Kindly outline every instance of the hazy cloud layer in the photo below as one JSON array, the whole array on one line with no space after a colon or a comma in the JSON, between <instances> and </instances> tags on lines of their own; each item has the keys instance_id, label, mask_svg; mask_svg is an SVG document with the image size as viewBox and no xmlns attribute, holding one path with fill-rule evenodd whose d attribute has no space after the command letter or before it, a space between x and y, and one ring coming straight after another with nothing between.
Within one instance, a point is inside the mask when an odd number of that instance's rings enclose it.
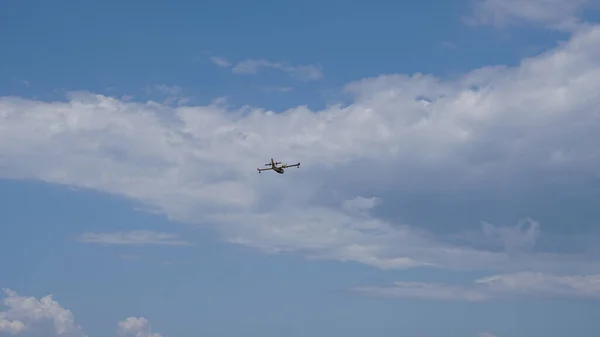
<instances>
[{"instance_id":1,"label":"hazy cloud layer","mask_svg":"<svg viewBox=\"0 0 600 337\"><path fill-rule=\"evenodd\" d=\"M356 288L356 290L378 296L405 298L415 298L433 300L481 301L496 299L517 298L521 299L528 298L556 298L561 299L584 298L600 299L600 274L592 275L561 276L527 272L496 275L475 280L472 285L453 285L436 283L414 282L396 282L391 286L369 287Z\"/></svg>"},{"instance_id":2,"label":"hazy cloud layer","mask_svg":"<svg viewBox=\"0 0 600 337\"><path fill-rule=\"evenodd\" d=\"M176 234L162 233L146 230L133 230L135 231L108 233L85 233L80 235L77 239L82 242L115 245L169 245L178 246L189 245L190 243L185 240L180 239Z\"/></svg>"},{"instance_id":3,"label":"hazy cloud layer","mask_svg":"<svg viewBox=\"0 0 600 337\"><path fill-rule=\"evenodd\" d=\"M474 0L474 15L468 18L467 22L471 24L477 24L490 25L498 27L504 27L511 24L530 23L536 24L548 28L571 31L576 29L583 23L580 18L581 12L586 9L598 9L599 1L595 0Z\"/></svg>"},{"instance_id":4,"label":"hazy cloud layer","mask_svg":"<svg viewBox=\"0 0 600 337\"><path fill-rule=\"evenodd\" d=\"M227 68L231 68L232 73L240 75L253 75L258 73L261 69L265 68L272 69L284 72L288 74L293 78L305 81L314 81L319 80L323 77L322 68L312 65L292 65L286 62L276 62L263 59L249 59L233 64L225 58L212 56L210 58L213 63L220 67Z\"/></svg>"}]
</instances>

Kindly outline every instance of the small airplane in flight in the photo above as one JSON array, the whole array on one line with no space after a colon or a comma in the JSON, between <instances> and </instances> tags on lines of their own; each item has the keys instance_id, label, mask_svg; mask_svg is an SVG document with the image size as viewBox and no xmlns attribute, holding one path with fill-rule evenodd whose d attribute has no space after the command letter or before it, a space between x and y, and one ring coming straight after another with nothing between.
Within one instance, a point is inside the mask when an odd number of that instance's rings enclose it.
<instances>
[{"instance_id":1,"label":"small airplane in flight","mask_svg":"<svg viewBox=\"0 0 600 337\"><path fill-rule=\"evenodd\" d=\"M295 167L299 168L300 164L300 163L295 164L293 165L289 165L285 164L281 166L277 167L276 165L282 163L280 162L275 162L271 157L271 162L267 164L264 165L267 166L271 166L268 168L262 168L264 169L257 168L258 172L260 173L263 171L269 170L273 170L278 173L280 174L284 174L284 169L287 168L291 167Z\"/></svg>"}]
</instances>

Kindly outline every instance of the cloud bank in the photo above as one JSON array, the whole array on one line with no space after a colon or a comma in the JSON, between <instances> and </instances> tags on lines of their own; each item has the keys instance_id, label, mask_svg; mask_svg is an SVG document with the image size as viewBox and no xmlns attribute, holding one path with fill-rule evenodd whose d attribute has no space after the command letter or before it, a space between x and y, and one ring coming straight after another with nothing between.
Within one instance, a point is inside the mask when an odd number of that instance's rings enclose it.
<instances>
[{"instance_id":1,"label":"cloud bank","mask_svg":"<svg viewBox=\"0 0 600 337\"><path fill-rule=\"evenodd\" d=\"M490 270L501 273L526 272L594 274L600 272L597 256L535 250L535 245L545 226L534 219L524 220L530 225L510 230L491 224L483 225L484 235L504 249L446 242L433 232L396 219L396 214L385 216L377 214L378 206L395 201L385 197L391 193L400 199L416 195L433 195L474 200L482 196L504 198L508 191L536 191L545 196L548 185L558 192L574 189L589 191L599 173L600 155L596 148L600 138L600 26L590 26L577 31L568 42L536 57L525 59L516 67L490 67L474 70L457 79L445 80L429 75L385 75L349 83L345 90L354 96L352 105L335 105L316 112L301 106L278 113L254 107L232 108L222 101L206 106L184 106L172 107L154 102L133 102L91 93L72 93L65 102L34 101L15 97L0 97L0 177L8 179L30 179L90 189L127 197L179 221L212 228L230 242L254 247L269 252L297 252L310 258L357 262L385 269L419 267ZM302 169L292 169L284 175L257 174L255 168L262 165L272 157L285 162L302 162Z\"/></svg>"}]
</instances>

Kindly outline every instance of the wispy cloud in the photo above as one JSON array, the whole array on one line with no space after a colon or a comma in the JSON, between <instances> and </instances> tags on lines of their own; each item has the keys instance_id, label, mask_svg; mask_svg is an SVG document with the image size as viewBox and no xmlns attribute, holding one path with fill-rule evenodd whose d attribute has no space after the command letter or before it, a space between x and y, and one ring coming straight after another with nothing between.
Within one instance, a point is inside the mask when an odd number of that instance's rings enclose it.
<instances>
[{"instance_id":1,"label":"wispy cloud","mask_svg":"<svg viewBox=\"0 0 600 337\"><path fill-rule=\"evenodd\" d=\"M362 287L355 290L365 292L375 296L435 300L468 301L484 301L496 299L511 298L586 298L600 300L600 275L589 275L561 276L530 272L522 272L513 274L503 274L477 279L470 285L454 285L435 283L413 282L395 282L393 286Z\"/></svg>"},{"instance_id":2,"label":"wispy cloud","mask_svg":"<svg viewBox=\"0 0 600 337\"><path fill-rule=\"evenodd\" d=\"M240 62L233 67L232 71L237 74L255 74L262 68L270 68L283 71L290 74L292 77L308 81L318 80L322 78L322 73L320 69L312 65L294 66L280 62L273 62L262 59L260 60L248 60Z\"/></svg>"},{"instance_id":3,"label":"wispy cloud","mask_svg":"<svg viewBox=\"0 0 600 337\"><path fill-rule=\"evenodd\" d=\"M446 48L451 49L456 49L458 48L456 44L450 41L444 41L440 43L440 45Z\"/></svg>"},{"instance_id":4,"label":"wispy cloud","mask_svg":"<svg viewBox=\"0 0 600 337\"><path fill-rule=\"evenodd\" d=\"M30 85L30 81L25 79L17 78L13 78L12 80L17 83L21 85L29 87Z\"/></svg>"},{"instance_id":5,"label":"wispy cloud","mask_svg":"<svg viewBox=\"0 0 600 337\"><path fill-rule=\"evenodd\" d=\"M85 233L79 236L77 239L82 242L115 245L172 245L177 246L190 245L190 243L181 239L176 235L168 233L163 233L145 230L136 230L128 232L102 233Z\"/></svg>"},{"instance_id":6,"label":"wispy cloud","mask_svg":"<svg viewBox=\"0 0 600 337\"><path fill-rule=\"evenodd\" d=\"M293 88L288 86L277 86L275 87L264 87L263 89L264 91L273 92L289 92L293 91Z\"/></svg>"},{"instance_id":7,"label":"wispy cloud","mask_svg":"<svg viewBox=\"0 0 600 337\"><path fill-rule=\"evenodd\" d=\"M156 85L150 85L146 87L146 95L150 97L158 97L162 104L169 105L175 104L176 105L182 105L187 103L192 99L183 94L183 90L180 86L174 85L154 84Z\"/></svg>"},{"instance_id":8,"label":"wispy cloud","mask_svg":"<svg viewBox=\"0 0 600 337\"><path fill-rule=\"evenodd\" d=\"M527 218L518 222L517 227L498 227L486 222L482 224L483 232L487 238L502 246L507 253L517 253L523 251L530 251L537 241L541 231L539 222Z\"/></svg>"},{"instance_id":9,"label":"wispy cloud","mask_svg":"<svg viewBox=\"0 0 600 337\"><path fill-rule=\"evenodd\" d=\"M366 198L359 196L352 199L347 200L342 203L342 208L348 211L355 212L365 212L369 211L375 207L379 202L379 198L375 197Z\"/></svg>"},{"instance_id":10,"label":"wispy cloud","mask_svg":"<svg viewBox=\"0 0 600 337\"><path fill-rule=\"evenodd\" d=\"M481 333L477 336L480 337L499 337L495 335L488 332L484 332L482 333Z\"/></svg>"},{"instance_id":11,"label":"wispy cloud","mask_svg":"<svg viewBox=\"0 0 600 337\"><path fill-rule=\"evenodd\" d=\"M491 25L499 28L512 24L527 23L531 23L554 29L573 31L583 23L577 16L585 9L599 4L593 0L473 0L474 12L472 16L465 18L466 23L472 25Z\"/></svg>"},{"instance_id":12,"label":"wispy cloud","mask_svg":"<svg viewBox=\"0 0 600 337\"><path fill-rule=\"evenodd\" d=\"M138 256L129 254L121 254L120 257L124 260L130 260L130 261L134 260L138 260L139 258Z\"/></svg>"},{"instance_id":13,"label":"wispy cloud","mask_svg":"<svg viewBox=\"0 0 600 337\"><path fill-rule=\"evenodd\" d=\"M221 67L230 67L231 65L231 63L226 59L222 57L211 56L210 58L212 62Z\"/></svg>"},{"instance_id":14,"label":"wispy cloud","mask_svg":"<svg viewBox=\"0 0 600 337\"><path fill-rule=\"evenodd\" d=\"M247 75L256 74L263 68L268 68L278 70L289 74L292 78L304 81L313 81L320 80L323 76L322 70L318 67L313 65L291 65L285 62L275 62L263 59L255 60L251 59L239 62L235 64L231 63L226 58L212 56L210 58L212 62L221 67L230 68L234 74Z\"/></svg>"}]
</instances>

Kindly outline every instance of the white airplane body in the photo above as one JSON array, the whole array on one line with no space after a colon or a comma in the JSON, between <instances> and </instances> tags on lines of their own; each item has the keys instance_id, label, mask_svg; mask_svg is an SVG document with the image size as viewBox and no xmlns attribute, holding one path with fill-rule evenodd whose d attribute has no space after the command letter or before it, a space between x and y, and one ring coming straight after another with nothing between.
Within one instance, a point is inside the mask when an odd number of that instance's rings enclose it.
<instances>
[{"instance_id":1,"label":"white airplane body","mask_svg":"<svg viewBox=\"0 0 600 337\"><path fill-rule=\"evenodd\" d=\"M300 164L300 163L295 164L293 165L289 165L285 164L278 167L277 164L281 164L281 162L275 162L271 157L271 162L267 164L264 165L267 166L271 166L268 168L262 168L264 169L257 168L258 172L261 173L263 172L261 171L272 170L280 174L284 174L285 168L294 167L295 167L299 168Z\"/></svg>"}]
</instances>

